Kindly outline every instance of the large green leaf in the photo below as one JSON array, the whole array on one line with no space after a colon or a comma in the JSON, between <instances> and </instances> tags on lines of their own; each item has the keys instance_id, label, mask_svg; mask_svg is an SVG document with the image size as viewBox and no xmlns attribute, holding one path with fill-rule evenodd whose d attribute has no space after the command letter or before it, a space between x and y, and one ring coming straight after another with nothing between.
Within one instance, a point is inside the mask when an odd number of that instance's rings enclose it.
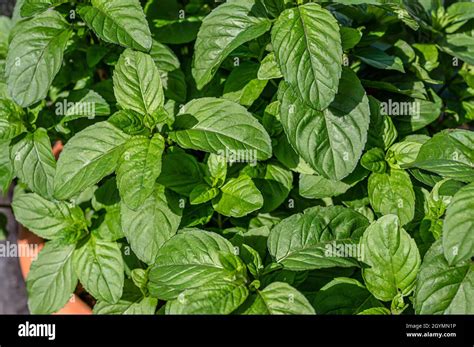
<instances>
[{"instance_id":1,"label":"large green leaf","mask_svg":"<svg viewBox=\"0 0 474 347\"><path fill-rule=\"evenodd\" d=\"M165 314L230 314L244 302L248 295L248 290L244 284L224 281L215 281L193 289L183 291L177 299L167 302Z\"/></svg>"},{"instance_id":2,"label":"large green leaf","mask_svg":"<svg viewBox=\"0 0 474 347\"><path fill-rule=\"evenodd\" d=\"M272 43L274 48L276 59L280 66L284 78L294 89L302 100L316 110L322 110L327 108L335 98L337 92L342 70L342 49L338 23L331 13L317 4L311 3L286 10L280 15L272 30Z\"/></svg>"},{"instance_id":3,"label":"large green leaf","mask_svg":"<svg viewBox=\"0 0 474 347\"><path fill-rule=\"evenodd\" d=\"M221 186L222 195L216 198L213 202L214 209L219 213L226 216L238 217L242 217L261 208L264 202L263 198L259 190L258 190L250 177L246 175L241 175L237 178L230 179L222 188Z\"/></svg>"},{"instance_id":4,"label":"large green leaf","mask_svg":"<svg viewBox=\"0 0 474 347\"><path fill-rule=\"evenodd\" d=\"M464 187L456 193L447 209L445 220L443 226L443 245L445 257L450 265L456 264L474 256L474 182L469 185Z\"/></svg>"},{"instance_id":5,"label":"large green leaf","mask_svg":"<svg viewBox=\"0 0 474 347\"><path fill-rule=\"evenodd\" d=\"M122 229L132 249L139 259L148 264L153 264L156 257L161 246L175 234L181 221L181 215L182 211L179 207L177 198L171 194L167 194L164 187L155 183L151 195L135 210L132 209L123 202L121 204L121 211Z\"/></svg>"},{"instance_id":6,"label":"large green leaf","mask_svg":"<svg viewBox=\"0 0 474 347\"><path fill-rule=\"evenodd\" d=\"M268 248L270 253L278 263L282 264L286 269L297 271L326 268L339 266L344 267L359 266L356 258L361 256L357 249L357 243L365 229L369 224L368 220L362 215L350 209L339 206L325 207L317 207L307 209L302 213L295 214L283 220L272 229L268 239ZM346 254L338 254L340 248L351 250Z\"/></svg>"},{"instance_id":7,"label":"large green leaf","mask_svg":"<svg viewBox=\"0 0 474 347\"><path fill-rule=\"evenodd\" d=\"M66 234L84 230L87 224L82 211L79 207L70 205L63 202L51 202L34 193L15 193L12 205L15 216L18 222L41 237L47 239L54 239Z\"/></svg>"},{"instance_id":8,"label":"large green leaf","mask_svg":"<svg viewBox=\"0 0 474 347\"><path fill-rule=\"evenodd\" d=\"M215 280L232 279L235 275L235 270L228 269L221 256L219 256L223 253L231 255L234 251L232 244L221 236L215 233L194 229L190 229L177 234L162 246L158 253L154 266L150 269L148 288L153 296L166 300L174 299L178 297L180 293L187 289L197 288Z\"/></svg>"},{"instance_id":9,"label":"large green leaf","mask_svg":"<svg viewBox=\"0 0 474 347\"><path fill-rule=\"evenodd\" d=\"M433 172L447 178L455 179L466 182L470 182L474 181L474 151L471 149L474 148L474 134L472 131L457 129L455 130L445 130L435 135L421 147L416 161L410 166Z\"/></svg>"},{"instance_id":10,"label":"large green leaf","mask_svg":"<svg viewBox=\"0 0 474 347\"><path fill-rule=\"evenodd\" d=\"M474 291L474 265L468 260L460 262L454 266L450 266L446 260L443 249L442 240L437 240L426 253L417 278L414 307L417 314L474 314L474 298L472 294Z\"/></svg>"},{"instance_id":11,"label":"large green leaf","mask_svg":"<svg viewBox=\"0 0 474 347\"><path fill-rule=\"evenodd\" d=\"M200 150L222 155L233 154L242 161L270 159L272 151L270 138L261 124L242 106L231 101L214 98L202 98L191 101L181 109L174 125L175 131L169 134L181 147Z\"/></svg>"},{"instance_id":12,"label":"large green leaf","mask_svg":"<svg viewBox=\"0 0 474 347\"><path fill-rule=\"evenodd\" d=\"M51 198L53 191L53 183L56 166L56 162L51 149L51 143L46 130L41 127L34 132L29 134L23 138L11 148L11 158L14 168L15 173L28 187L32 191L46 198Z\"/></svg>"},{"instance_id":13,"label":"large green leaf","mask_svg":"<svg viewBox=\"0 0 474 347\"><path fill-rule=\"evenodd\" d=\"M383 306L358 280L354 279L341 277L334 279L319 290L312 301L313 306L317 314L358 314L361 312L370 308Z\"/></svg>"},{"instance_id":14,"label":"large green leaf","mask_svg":"<svg viewBox=\"0 0 474 347\"><path fill-rule=\"evenodd\" d=\"M113 77L114 89L114 93L118 103L122 108L132 110L144 115L145 114L153 115L158 109L164 105L164 96L159 72L151 56L147 54L129 49L126 49L121 55L115 68Z\"/></svg>"},{"instance_id":15,"label":"large green leaf","mask_svg":"<svg viewBox=\"0 0 474 347\"><path fill-rule=\"evenodd\" d=\"M62 65L63 57L63 52L72 32L69 24L57 11L47 11L30 19L18 22L13 31L13 36L10 43L6 63L6 75L9 92L15 102L24 107L29 106L46 97L49 88L54 78Z\"/></svg>"},{"instance_id":16,"label":"large green leaf","mask_svg":"<svg viewBox=\"0 0 474 347\"><path fill-rule=\"evenodd\" d=\"M162 153L165 147L163 137L157 133L150 139L141 136L131 138L125 145L116 170L117 176L117 183L121 198L126 205L132 209L136 209L140 207L153 191L156 179L160 176Z\"/></svg>"},{"instance_id":17,"label":"large green leaf","mask_svg":"<svg viewBox=\"0 0 474 347\"><path fill-rule=\"evenodd\" d=\"M372 173L368 182L368 191L369 199L374 211L383 215L390 214L396 214L400 219L403 226L408 223L414 218L415 206L415 195L410 177L404 170L391 169L386 173Z\"/></svg>"},{"instance_id":18,"label":"large green leaf","mask_svg":"<svg viewBox=\"0 0 474 347\"><path fill-rule=\"evenodd\" d=\"M252 0L243 0L224 3L216 8L204 19L199 31L195 45L195 50L192 71L198 89L202 89L206 84L210 82L220 65L231 52L244 43L256 38L260 36L270 29L271 25L271 21L266 17L263 8L259 6L258 1Z\"/></svg>"},{"instance_id":19,"label":"large green leaf","mask_svg":"<svg viewBox=\"0 0 474 347\"><path fill-rule=\"evenodd\" d=\"M54 181L54 194L56 198L61 200L70 198L97 182L114 171L116 167L124 145L129 136L108 122L100 122L86 128L71 138L65 146L58 160L56 173Z\"/></svg>"},{"instance_id":20,"label":"large green leaf","mask_svg":"<svg viewBox=\"0 0 474 347\"><path fill-rule=\"evenodd\" d=\"M87 241L77 248L74 253L73 260L74 268L81 283L88 292L96 298L111 303L115 303L121 298L124 284L124 263L119 246L116 242L104 241L91 236Z\"/></svg>"},{"instance_id":21,"label":"large green leaf","mask_svg":"<svg viewBox=\"0 0 474 347\"><path fill-rule=\"evenodd\" d=\"M419 251L415 242L406 231L402 228L398 217L394 215L388 215L382 217L368 227L360 241L360 245L363 251L363 262L371 267L363 269L363 275L365 283L369 291L377 298L383 301L391 301L400 293L405 296L409 295L415 287L415 280L421 263Z\"/></svg>"},{"instance_id":22,"label":"large green leaf","mask_svg":"<svg viewBox=\"0 0 474 347\"><path fill-rule=\"evenodd\" d=\"M349 175L355 168L365 146L370 119L369 104L367 97L356 75L350 70L344 70L340 83L338 93L335 99L329 107L323 111L318 111L307 106L297 96L291 86L284 82L280 84L279 95L281 102L281 121L286 134L291 145L306 162L321 175L332 180L339 180Z\"/></svg>"},{"instance_id":23,"label":"large green leaf","mask_svg":"<svg viewBox=\"0 0 474 347\"><path fill-rule=\"evenodd\" d=\"M76 287L78 280L73 268L72 256L76 245L60 245L54 242L47 242L39 254L38 258L32 263L30 271L27 278L28 304L31 314L49 314L57 311L63 307L71 297Z\"/></svg>"},{"instance_id":24,"label":"large green leaf","mask_svg":"<svg viewBox=\"0 0 474 347\"><path fill-rule=\"evenodd\" d=\"M85 6L80 9L79 13L88 26L104 41L118 44L125 47L143 51L150 51L152 44L152 40L150 30L141 6L139 0L92 0L91 6Z\"/></svg>"},{"instance_id":25,"label":"large green leaf","mask_svg":"<svg viewBox=\"0 0 474 347\"><path fill-rule=\"evenodd\" d=\"M243 312L243 314L258 315L311 315L315 314L314 309L303 294L288 284L279 282L272 283L262 290L258 290L256 294L251 297L251 301Z\"/></svg>"}]
</instances>

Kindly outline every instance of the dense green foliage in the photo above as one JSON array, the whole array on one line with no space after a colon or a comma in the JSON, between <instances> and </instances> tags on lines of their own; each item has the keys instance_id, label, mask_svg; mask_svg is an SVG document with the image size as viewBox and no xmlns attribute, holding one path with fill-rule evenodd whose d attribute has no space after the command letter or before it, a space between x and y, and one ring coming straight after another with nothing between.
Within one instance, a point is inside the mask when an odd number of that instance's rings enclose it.
<instances>
[{"instance_id":1,"label":"dense green foliage","mask_svg":"<svg viewBox=\"0 0 474 347\"><path fill-rule=\"evenodd\" d=\"M79 282L96 300L95 314L474 314L474 133L470 130L474 117L474 3L445 0L342 0L338 1L234 0L219 2L212 0L19 0L13 18L0 17L0 189L5 192L15 179L13 210L19 222L47 241L27 279L30 310L34 313L53 313L65 305ZM60 140L64 147L57 161L51 149Z\"/></svg>"}]
</instances>

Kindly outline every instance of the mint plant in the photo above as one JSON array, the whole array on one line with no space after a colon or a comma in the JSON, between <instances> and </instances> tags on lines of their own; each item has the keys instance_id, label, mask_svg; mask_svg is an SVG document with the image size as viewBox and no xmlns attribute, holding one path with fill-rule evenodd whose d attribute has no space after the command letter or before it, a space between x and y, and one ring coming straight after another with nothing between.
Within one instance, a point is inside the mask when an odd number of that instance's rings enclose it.
<instances>
[{"instance_id":1,"label":"mint plant","mask_svg":"<svg viewBox=\"0 0 474 347\"><path fill-rule=\"evenodd\" d=\"M63 308L79 284L96 300L93 309L96 314L474 314L474 305L474 116L474 3L445 0L342 0L338 1L274 0L147 0L40 0L19 0L13 18L0 17L0 188L5 194L15 181L13 211L18 221L47 242L26 279L31 313L48 314ZM57 161L51 149L58 141L65 145Z\"/></svg>"}]
</instances>

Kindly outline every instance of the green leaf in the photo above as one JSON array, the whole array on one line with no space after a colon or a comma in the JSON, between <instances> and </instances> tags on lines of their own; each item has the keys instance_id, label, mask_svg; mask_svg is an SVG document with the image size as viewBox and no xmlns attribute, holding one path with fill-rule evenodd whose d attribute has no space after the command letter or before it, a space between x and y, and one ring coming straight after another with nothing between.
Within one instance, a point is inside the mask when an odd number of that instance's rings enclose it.
<instances>
[{"instance_id":1,"label":"green leaf","mask_svg":"<svg viewBox=\"0 0 474 347\"><path fill-rule=\"evenodd\" d=\"M329 180L321 176L315 175L301 174L299 182L299 194L303 197L310 199L319 199L338 196L344 193L359 182L367 177L368 173L364 168L358 166L352 174L340 181Z\"/></svg>"},{"instance_id":2,"label":"green leaf","mask_svg":"<svg viewBox=\"0 0 474 347\"><path fill-rule=\"evenodd\" d=\"M116 242L106 241L90 237L87 241L77 248L74 253L73 260L74 268L81 283L88 292L96 298L111 303L116 303L121 298L124 284L124 264L119 246Z\"/></svg>"},{"instance_id":3,"label":"green leaf","mask_svg":"<svg viewBox=\"0 0 474 347\"><path fill-rule=\"evenodd\" d=\"M268 82L257 77L257 74L259 70L259 65L251 62L244 62L233 69L226 81L224 85L224 91L223 98L240 104L249 107L257 100Z\"/></svg>"},{"instance_id":4,"label":"green leaf","mask_svg":"<svg viewBox=\"0 0 474 347\"><path fill-rule=\"evenodd\" d=\"M244 174L236 178L230 179L225 185L221 187L222 195L213 201L213 206L217 213L227 216L238 217L242 217L261 208L264 203L262 195L255 185L250 177Z\"/></svg>"},{"instance_id":5,"label":"green leaf","mask_svg":"<svg viewBox=\"0 0 474 347\"><path fill-rule=\"evenodd\" d=\"M149 130L145 126L144 118L142 114L129 110L122 110L113 114L107 121L112 124L116 127L120 129L129 135L149 135Z\"/></svg>"},{"instance_id":6,"label":"green leaf","mask_svg":"<svg viewBox=\"0 0 474 347\"><path fill-rule=\"evenodd\" d=\"M433 172L447 178L456 179L465 182L469 182L474 181L474 151L471 150L474 146L474 135L472 131L457 129L455 130L445 130L440 132L435 135L421 147L417 159L410 167L414 167Z\"/></svg>"},{"instance_id":7,"label":"green leaf","mask_svg":"<svg viewBox=\"0 0 474 347\"><path fill-rule=\"evenodd\" d=\"M135 300L126 298L122 298L116 303L112 304L105 301L100 301L95 305L93 310L94 314L103 315L154 315L155 313L158 302L158 299L149 297L141 297Z\"/></svg>"},{"instance_id":8,"label":"green leaf","mask_svg":"<svg viewBox=\"0 0 474 347\"><path fill-rule=\"evenodd\" d=\"M21 108L12 101L5 99L0 99L0 140L8 140L12 139L20 134L26 130L23 124L21 119L23 112Z\"/></svg>"},{"instance_id":9,"label":"green leaf","mask_svg":"<svg viewBox=\"0 0 474 347\"><path fill-rule=\"evenodd\" d=\"M117 183L121 198L128 207L135 210L139 208L152 193L157 179L161 172L161 158L165 146L163 136L156 134L150 139L143 137L134 137L128 140L124 147L124 150L119 160L116 171L117 175Z\"/></svg>"},{"instance_id":10,"label":"green leaf","mask_svg":"<svg viewBox=\"0 0 474 347\"><path fill-rule=\"evenodd\" d=\"M276 60L275 54L271 51L261 62L261 64L258 71L257 77L261 80L266 80L282 78L283 76L279 66Z\"/></svg>"},{"instance_id":11,"label":"green leaf","mask_svg":"<svg viewBox=\"0 0 474 347\"><path fill-rule=\"evenodd\" d=\"M232 154L239 155L252 160L265 160L270 158L272 151L270 138L261 124L242 106L230 101L216 98L202 98L193 100L185 105L180 111L175 123L175 131L170 133L170 137L182 147L194 149L222 155Z\"/></svg>"},{"instance_id":12,"label":"green leaf","mask_svg":"<svg viewBox=\"0 0 474 347\"><path fill-rule=\"evenodd\" d=\"M53 313L61 309L71 297L76 287L78 280L73 268L72 256L76 245L62 245L52 242L47 242L39 254L37 260L33 261L26 283L28 294L28 306L32 314L48 314Z\"/></svg>"},{"instance_id":13,"label":"green leaf","mask_svg":"<svg viewBox=\"0 0 474 347\"><path fill-rule=\"evenodd\" d=\"M226 158L223 156L212 154L210 154L207 161L207 167L210 175L212 179L212 183L213 187L220 187L224 184L227 174L227 165Z\"/></svg>"},{"instance_id":14,"label":"green leaf","mask_svg":"<svg viewBox=\"0 0 474 347\"><path fill-rule=\"evenodd\" d=\"M270 162L266 164L260 164L256 166L248 166L242 171L250 176L258 189L261 193L264 199L264 203L260 211L264 213L272 211L279 207L285 200L287 198L292 187L293 177L292 173L282 165L276 162Z\"/></svg>"},{"instance_id":15,"label":"green leaf","mask_svg":"<svg viewBox=\"0 0 474 347\"><path fill-rule=\"evenodd\" d=\"M409 135L401 141L396 143L390 147L387 152L386 159L390 166L394 168L399 169L404 166L413 163L416 159L420 150L422 145L427 142L430 138L424 135Z\"/></svg>"},{"instance_id":16,"label":"green leaf","mask_svg":"<svg viewBox=\"0 0 474 347\"><path fill-rule=\"evenodd\" d=\"M129 136L108 122L101 122L90 126L81 131L68 141L63 150L58 160L54 184L54 194L56 198L62 200L70 198L94 184L113 172L116 167L124 145Z\"/></svg>"},{"instance_id":17,"label":"green leaf","mask_svg":"<svg viewBox=\"0 0 474 347\"><path fill-rule=\"evenodd\" d=\"M302 158L315 170L322 176L334 180L340 180L350 174L356 166L364 148L367 138L367 133L369 126L369 105L367 97L355 73L347 69L342 76L337 96L327 110L317 111L306 106L295 94L291 87L286 83L280 84L279 97L281 103L281 121L286 134L291 145Z\"/></svg>"},{"instance_id":18,"label":"green leaf","mask_svg":"<svg viewBox=\"0 0 474 347\"><path fill-rule=\"evenodd\" d=\"M0 58L3 59L6 57L8 51L9 37L12 28L13 28L14 24L11 18L10 18L6 16L0 16ZM0 75L4 75L2 71Z\"/></svg>"},{"instance_id":19,"label":"green leaf","mask_svg":"<svg viewBox=\"0 0 474 347\"><path fill-rule=\"evenodd\" d=\"M10 158L10 141L6 141L0 140L0 195L6 195L14 176L13 168L13 164Z\"/></svg>"},{"instance_id":20,"label":"green leaf","mask_svg":"<svg viewBox=\"0 0 474 347\"><path fill-rule=\"evenodd\" d=\"M121 211L122 229L132 249L139 259L148 264L153 264L159 250L167 240L169 240L176 232L180 223L182 211L179 207L177 198L173 195L166 192L164 187L156 183L151 195L135 210L132 209L123 202L121 204Z\"/></svg>"},{"instance_id":21,"label":"green leaf","mask_svg":"<svg viewBox=\"0 0 474 347\"><path fill-rule=\"evenodd\" d=\"M391 315L391 311L388 309L384 307L374 307L362 311L357 314L360 315Z\"/></svg>"},{"instance_id":22,"label":"green leaf","mask_svg":"<svg viewBox=\"0 0 474 347\"><path fill-rule=\"evenodd\" d=\"M158 69L164 72L170 72L180 68L180 62L173 51L165 45L153 39L152 47L149 53Z\"/></svg>"},{"instance_id":23,"label":"green leaf","mask_svg":"<svg viewBox=\"0 0 474 347\"><path fill-rule=\"evenodd\" d=\"M443 242L444 254L450 266L461 262L474 256L474 214L472 213L474 210L474 183L460 189L454 196L447 209L445 220L443 226Z\"/></svg>"},{"instance_id":24,"label":"green leaf","mask_svg":"<svg viewBox=\"0 0 474 347\"><path fill-rule=\"evenodd\" d=\"M18 22L13 31L13 36L10 43L6 63L6 74L9 93L15 102L24 107L29 106L45 98L52 82L62 65L64 49L72 33L69 23L56 11L47 11L30 19Z\"/></svg>"},{"instance_id":25,"label":"green leaf","mask_svg":"<svg viewBox=\"0 0 474 347\"><path fill-rule=\"evenodd\" d=\"M248 290L244 284L224 281L216 281L204 285L200 287L183 291L177 299L167 302L166 307L166 314L230 314L244 302L248 295Z\"/></svg>"},{"instance_id":26,"label":"green leaf","mask_svg":"<svg viewBox=\"0 0 474 347\"><path fill-rule=\"evenodd\" d=\"M51 142L45 129L39 128L34 132L29 134L23 138L11 148L11 158L13 165L15 174L27 185L30 190L46 198L51 198L53 191L53 183L56 167L56 162L51 149Z\"/></svg>"},{"instance_id":27,"label":"green leaf","mask_svg":"<svg viewBox=\"0 0 474 347\"><path fill-rule=\"evenodd\" d=\"M263 290L259 291L252 297L252 301L249 305L243 312L243 314L258 315L314 315L315 313L313 308L304 295L288 284L280 282L274 282L269 285Z\"/></svg>"},{"instance_id":28,"label":"green leaf","mask_svg":"<svg viewBox=\"0 0 474 347\"><path fill-rule=\"evenodd\" d=\"M92 0L91 6L84 6L79 10L79 14L85 22L97 35L101 39L107 42L118 44L122 46L142 51L149 51L152 46L152 40L151 35L144 13L138 0Z\"/></svg>"},{"instance_id":29,"label":"green leaf","mask_svg":"<svg viewBox=\"0 0 474 347\"><path fill-rule=\"evenodd\" d=\"M232 244L221 236L215 233L196 229L189 229L177 234L162 246L159 251L154 265L149 272L149 279L148 288L153 296L157 297L164 300L169 300L177 298L184 290L188 289L199 288L208 283L224 279L231 279L235 277L235 271L225 268L224 264L220 255L223 253L232 254L234 251Z\"/></svg>"},{"instance_id":30,"label":"green leaf","mask_svg":"<svg viewBox=\"0 0 474 347\"><path fill-rule=\"evenodd\" d=\"M398 131L402 134L412 133L413 132L419 130L436 121L440 115L442 110L442 100L433 90L429 89L428 91L434 101L428 100L408 99L399 103L408 103L414 106L415 111L411 114L401 115L398 117L394 117Z\"/></svg>"},{"instance_id":31,"label":"green leaf","mask_svg":"<svg viewBox=\"0 0 474 347\"><path fill-rule=\"evenodd\" d=\"M165 186L165 187L182 195L189 196L194 187L200 183L204 183L202 170L198 162L194 156L187 154L183 151L179 150L173 150L163 156L162 166L162 170L157 182Z\"/></svg>"},{"instance_id":32,"label":"green leaf","mask_svg":"<svg viewBox=\"0 0 474 347\"><path fill-rule=\"evenodd\" d=\"M200 184L194 187L190 194L190 201L191 205L195 205L204 203L209 201L216 197L219 193L219 189L214 187L210 187L210 186L204 183L205 184Z\"/></svg>"},{"instance_id":33,"label":"green leaf","mask_svg":"<svg viewBox=\"0 0 474 347\"><path fill-rule=\"evenodd\" d=\"M68 0L24 0L20 11L22 17L28 17L36 15L45 11L49 8L65 3Z\"/></svg>"},{"instance_id":34,"label":"green leaf","mask_svg":"<svg viewBox=\"0 0 474 347\"><path fill-rule=\"evenodd\" d=\"M255 0L243 0L224 3L216 8L208 15L204 19L199 31L195 45L195 50L192 69L192 74L196 82L197 88L200 90L211 81L220 65L231 52L241 45L262 35L271 28L271 21L266 17L263 9L259 6ZM222 23L227 23L223 27Z\"/></svg>"},{"instance_id":35,"label":"green leaf","mask_svg":"<svg viewBox=\"0 0 474 347\"><path fill-rule=\"evenodd\" d=\"M409 295L414 288L417 274L421 262L419 252L416 243L402 227L398 217L394 215L388 215L381 218L369 226L365 232L360 242L360 246L363 247L363 262L369 265L371 268L364 268L362 273L368 290L378 299L384 301L391 301L396 295L400 293L405 296Z\"/></svg>"},{"instance_id":36,"label":"green leaf","mask_svg":"<svg viewBox=\"0 0 474 347\"><path fill-rule=\"evenodd\" d=\"M320 289L316 294L312 302L314 308L317 314L342 314L348 315L359 314L368 309L383 306L360 282L355 279L340 277L334 279Z\"/></svg>"},{"instance_id":37,"label":"green leaf","mask_svg":"<svg viewBox=\"0 0 474 347\"><path fill-rule=\"evenodd\" d=\"M448 53L462 60L471 65L474 65L474 36L463 33L457 34L452 34L445 37L441 43L441 48Z\"/></svg>"},{"instance_id":38,"label":"green leaf","mask_svg":"<svg viewBox=\"0 0 474 347\"><path fill-rule=\"evenodd\" d=\"M368 224L368 220L362 215L350 209L339 206L319 207L308 208L302 213L295 214L283 220L272 229L268 239L268 246L270 253L276 261L289 270L298 271L336 267L348 267L359 266L355 258L360 256L355 248L358 241ZM351 254L346 256L337 254L338 248L347 246L352 250Z\"/></svg>"},{"instance_id":39,"label":"green leaf","mask_svg":"<svg viewBox=\"0 0 474 347\"><path fill-rule=\"evenodd\" d=\"M164 96L159 72L151 56L147 54L129 49L126 49L120 57L114 71L113 79L115 96L119 105L125 109L133 110L143 115L147 114L151 115L158 111L158 109L164 105Z\"/></svg>"},{"instance_id":40,"label":"green leaf","mask_svg":"<svg viewBox=\"0 0 474 347\"><path fill-rule=\"evenodd\" d=\"M391 169L387 172L382 174L378 173L372 173L368 182L368 192L370 203L374 211L383 215L394 214L399 217L402 225L409 223L414 218L415 204L415 196L410 178L408 174L403 170Z\"/></svg>"},{"instance_id":41,"label":"green leaf","mask_svg":"<svg viewBox=\"0 0 474 347\"><path fill-rule=\"evenodd\" d=\"M106 116L110 114L110 106L101 95L92 90L83 89L81 90L75 90L70 92L67 98L66 98L55 103L56 110L56 114L65 116L61 119L61 123L65 123L80 118L86 118L93 119L97 116Z\"/></svg>"},{"instance_id":42,"label":"green leaf","mask_svg":"<svg viewBox=\"0 0 474 347\"><path fill-rule=\"evenodd\" d=\"M376 147L371 149L364 154L361 159L361 165L368 170L378 173L383 174L386 170L387 164L385 160L385 152L381 149Z\"/></svg>"},{"instance_id":43,"label":"green leaf","mask_svg":"<svg viewBox=\"0 0 474 347\"><path fill-rule=\"evenodd\" d=\"M398 133L396 128L391 118L386 115L381 114L381 105L379 101L371 96L369 96L370 114L370 126L368 131L367 142L367 149L378 147L384 149L388 149L393 143L397 139Z\"/></svg>"},{"instance_id":44,"label":"green leaf","mask_svg":"<svg viewBox=\"0 0 474 347\"><path fill-rule=\"evenodd\" d=\"M272 43L277 61L285 79L294 89L303 102L318 110L326 109L333 101L338 90L338 86L342 71L342 49L338 23L331 13L317 4L311 3L282 11L272 30Z\"/></svg>"},{"instance_id":45,"label":"green leaf","mask_svg":"<svg viewBox=\"0 0 474 347\"><path fill-rule=\"evenodd\" d=\"M114 205L116 206L106 208L106 211L103 219L96 229L92 230L92 234L98 238L103 240L110 241L115 241L125 237L122 229L121 220L120 206Z\"/></svg>"},{"instance_id":46,"label":"green leaf","mask_svg":"<svg viewBox=\"0 0 474 347\"><path fill-rule=\"evenodd\" d=\"M7 223L8 222L7 218L4 213L0 213L0 241L4 241L6 240L8 236Z\"/></svg>"},{"instance_id":47,"label":"green leaf","mask_svg":"<svg viewBox=\"0 0 474 347\"><path fill-rule=\"evenodd\" d=\"M354 55L358 57L365 63L373 67L380 69L389 70L393 70L405 73L402 60L395 56L391 56L387 54L383 51L379 49L372 47L365 47L367 48L362 48L356 51Z\"/></svg>"},{"instance_id":48,"label":"green leaf","mask_svg":"<svg viewBox=\"0 0 474 347\"><path fill-rule=\"evenodd\" d=\"M341 27L340 29L341 41L343 50L346 51L355 47L360 41L362 37L362 33L360 30L348 27Z\"/></svg>"},{"instance_id":49,"label":"green leaf","mask_svg":"<svg viewBox=\"0 0 474 347\"><path fill-rule=\"evenodd\" d=\"M444 255L442 241L439 240L433 244L424 257L417 279L414 305L416 314L474 314L474 300L472 294L474 290L474 265L469 261L464 261L460 262L454 266L449 265Z\"/></svg>"},{"instance_id":50,"label":"green leaf","mask_svg":"<svg viewBox=\"0 0 474 347\"><path fill-rule=\"evenodd\" d=\"M346 192L351 186L341 181L337 181L329 180L321 176L301 174L299 181L299 194L303 197L311 199L319 199L329 197L337 196L342 194Z\"/></svg>"},{"instance_id":51,"label":"green leaf","mask_svg":"<svg viewBox=\"0 0 474 347\"><path fill-rule=\"evenodd\" d=\"M86 222L82 210L76 206L72 206L63 202L51 202L34 193L23 193L19 194L15 193L12 205L15 216L18 222L41 237L47 239L54 239L64 235L73 233L79 231L86 229Z\"/></svg>"}]
</instances>

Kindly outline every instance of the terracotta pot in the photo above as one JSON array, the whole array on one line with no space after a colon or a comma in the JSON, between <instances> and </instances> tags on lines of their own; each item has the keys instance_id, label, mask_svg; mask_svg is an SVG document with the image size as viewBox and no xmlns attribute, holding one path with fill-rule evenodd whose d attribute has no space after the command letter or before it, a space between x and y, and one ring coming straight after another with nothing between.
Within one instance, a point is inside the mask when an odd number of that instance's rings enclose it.
<instances>
[{"instance_id":1,"label":"terracotta pot","mask_svg":"<svg viewBox=\"0 0 474 347\"><path fill-rule=\"evenodd\" d=\"M25 247L29 246L36 251L34 252L29 252L31 257L27 257L20 253L19 261L22 274L24 279L26 280L28 274L33 260L44 246L44 240L21 226L19 227L18 244L21 247ZM74 295L63 308L55 314L92 314L92 309L82 300L75 294ZM56 142L53 148L53 153L57 158L63 147L62 142ZM35 248L31 247L33 245L39 245Z\"/></svg>"}]
</instances>

